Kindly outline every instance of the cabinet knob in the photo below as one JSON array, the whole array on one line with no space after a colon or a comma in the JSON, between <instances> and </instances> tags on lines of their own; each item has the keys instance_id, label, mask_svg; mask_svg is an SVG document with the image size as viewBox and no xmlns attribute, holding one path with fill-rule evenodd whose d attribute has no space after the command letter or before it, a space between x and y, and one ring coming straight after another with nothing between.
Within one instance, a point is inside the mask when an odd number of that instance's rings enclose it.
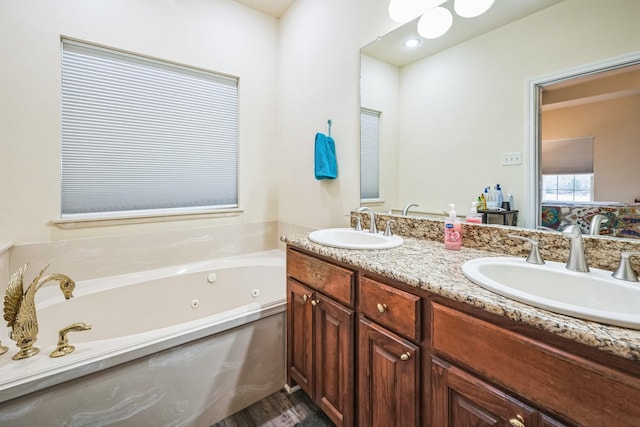
<instances>
[{"instance_id":1,"label":"cabinet knob","mask_svg":"<svg viewBox=\"0 0 640 427\"><path fill-rule=\"evenodd\" d=\"M407 361L411 356L412 355L408 352L404 353L400 356L400 358L402 361Z\"/></svg>"},{"instance_id":2,"label":"cabinet knob","mask_svg":"<svg viewBox=\"0 0 640 427\"><path fill-rule=\"evenodd\" d=\"M303 295L303 297L302 297L304 302L307 302L311 296L309 295L305 295L307 294Z\"/></svg>"},{"instance_id":3,"label":"cabinet knob","mask_svg":"<svg viewBox=\"0 0 640 427\"><path fill-rule=\"evenodd\" d=\"M313 300L312 298L311 303L313 306L317 306L320 302L319 298L318 300Z\"/></svg>"},{"instance_id":4,"label":"cabinet knob","mask_svg":"<svg viewBox=\"0 0 640 427\"><path fill-rule=\"evenodd\" d=\"M387 305L386 304L378 303L377 306L377 308L380 313L384 313L386 311L387 307Z\"/></svg>"},{"instance_id":5,"label":"cabinet knob","mask_svg":"<svg viewBox=\"0 0 640 427\"><path fill-rule=\"evenodd\" d=\"M512 427L526 427L525 424L523 417L520 415L516 415L516 418L513 418L509 419L509 422Z\"/></svg>"}]
</instances>

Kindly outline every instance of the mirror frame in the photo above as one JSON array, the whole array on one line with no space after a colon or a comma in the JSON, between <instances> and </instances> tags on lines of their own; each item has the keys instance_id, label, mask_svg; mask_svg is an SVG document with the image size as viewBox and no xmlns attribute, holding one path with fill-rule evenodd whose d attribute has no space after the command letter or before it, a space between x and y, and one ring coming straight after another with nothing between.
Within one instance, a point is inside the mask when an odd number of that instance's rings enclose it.
<instances>
[{"instance_id":1,"label":"mirror frame","mask_svg":"<svg viewBox=\"0 0 640 427\"><path fill-rule=\"evenodd\" d=\"M529 202L528 216L533 221L533 229L537 229L541 221L541 162L540 154L541 150L540 106L542 88L548 85L569 79L640 64L640 51L603 60L547 75L529 80L527 84L528 101L526 110L527 118L527 150L528 154L526 187L529 191L528 204Z\"/></svg>"}]
</instances>

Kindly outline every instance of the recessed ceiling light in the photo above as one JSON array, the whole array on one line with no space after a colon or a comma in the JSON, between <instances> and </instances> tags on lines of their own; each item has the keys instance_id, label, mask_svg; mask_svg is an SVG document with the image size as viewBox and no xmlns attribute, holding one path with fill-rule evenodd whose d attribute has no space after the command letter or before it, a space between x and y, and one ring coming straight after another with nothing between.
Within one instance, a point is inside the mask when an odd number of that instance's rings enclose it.
<instances>
[{"instance_id":1,"label":"recessed ceiling light","mask_svg":"<svg viewBox=\"0 0 640 427\"><path fill-rule=\"evenodd\" d=\"M418 46L422 43L422 39L418 37L411 37L413 38L406 39L402 44L403 47L410 49L414 48Z\"/></svg>"}]
</instances>

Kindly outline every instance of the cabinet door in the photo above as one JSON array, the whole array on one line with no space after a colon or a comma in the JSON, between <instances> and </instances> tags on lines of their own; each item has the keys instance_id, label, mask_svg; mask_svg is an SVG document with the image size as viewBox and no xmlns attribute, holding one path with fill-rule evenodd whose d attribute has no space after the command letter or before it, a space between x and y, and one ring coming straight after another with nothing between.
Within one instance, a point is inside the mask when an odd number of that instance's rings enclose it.
<instances>
[{"instance_id":1,"label":"cabinet door","mask_svg":"<svg viewBox=\"0 0 640 427\"><path fill-rule=\"evenodd\" d=\"M358 404L359 412L359 426L392 427L406 427L417 426L419 422L419 416L420 352L418 347L385 329L363 318L359 319L359 400Z\"/></svg>"},{"instance_id":2,"label":"cabinet door","mask_svg":"<svg viewBox=\"0 0 640 427\"><path fill-rule=\"evenodd\" d=\"M312 349L313 339L312 318L313 314L311 300L313 294L312 290L289 278L287 282L287 364L288 382L291 387L297 383L308 395L313 396L312 381L313 354Z\"/></svg>"},{"instance_id":3,"label":"cabinet door","mask_svg":"<svg viewBox=\"0 0 640 427\"><path fill-rule=\"evenodd\" d=\"M432 425L446 427L481 427L485 426L526 427L537 425L537 412L532 408L473 376L433 356L432 361Z\"/></svg>"},{"instance_id":4,"label":"cabinet door","mask_svg":"<svg viewBox=\"0 0 640 427\"><path fill-rule=\"evenodd\" d=\"M338 427L354 426L354 345L355 318L354 311L344 307L317 292L312 302L315 312L314 316L315 324L315 399L320 408L327 414Z\"/></svg>"}]
</instances>

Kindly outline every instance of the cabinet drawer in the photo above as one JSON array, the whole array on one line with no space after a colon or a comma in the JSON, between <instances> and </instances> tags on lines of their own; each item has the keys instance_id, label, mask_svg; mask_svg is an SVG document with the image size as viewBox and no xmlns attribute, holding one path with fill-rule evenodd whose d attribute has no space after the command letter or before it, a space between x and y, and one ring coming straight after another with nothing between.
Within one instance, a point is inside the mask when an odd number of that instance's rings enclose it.
<instances>
[{"instance_id":1,"label":"cabinet drawer","mask_svg":"<svg viewBox=\"0 0 640 427\"><path fill-rule=\"evenodd\" d=\"M288 250L287 255L287 271L290 276L311 287L326 294L339 301L348 305L353 306L353 298L354 272L306 255L296 251Z\"/></svg>"},{"instance_id":2,"label":"cabinet drawer","mask_svg":"<svg viewBox=\"0 0 640 427\"><path fill-rule=\"evenodd\" d=\"M420 324L421 302L420 297L362 276L360 281L359 294L360 310L364 315L378 323L385 326L410 339L417 341L420 339Z\"/></svg>"},{"instance_id":3,"label":"cabinet drawer","mask_svg":"<svg viewBox=\"0 0 640 427\"><path fill-rule=\"evenodd\" d=\"M469 367L494 382L504 386L538 405L545 407L581 425L590 426L620 426L635 425L640 417L640 407L636 404L640 399L640 379L603 366L498 326L473 317L445 306L434 303L432 308L433 324L433 347L435 351Z\"/></svg>"}]
</instances>

